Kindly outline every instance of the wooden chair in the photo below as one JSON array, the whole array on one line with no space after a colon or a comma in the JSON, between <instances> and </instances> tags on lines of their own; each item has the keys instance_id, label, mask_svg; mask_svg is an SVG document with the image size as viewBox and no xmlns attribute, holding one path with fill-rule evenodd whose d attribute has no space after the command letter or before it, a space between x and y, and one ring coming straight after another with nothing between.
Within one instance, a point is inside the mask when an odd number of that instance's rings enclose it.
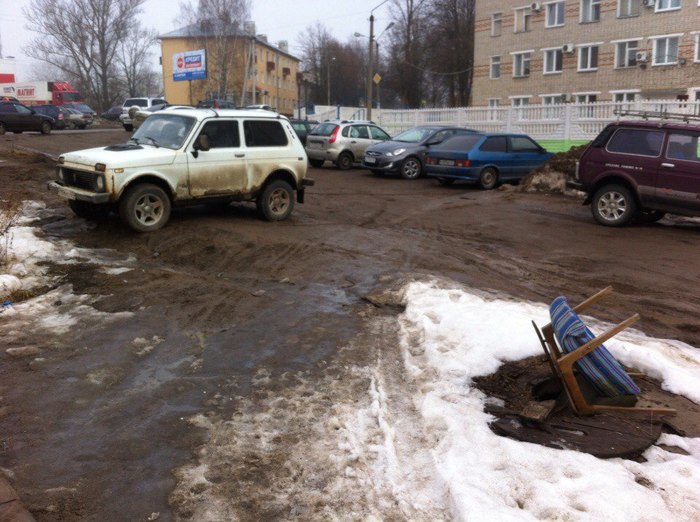
<instances>
[{"instance_id":1,"label":"wooden chair","mask_svg":"<svg viewBox=\"0 0 700 522\"><path fill-rule=\"evenodd\" d=\"M555 329L553 325L554 320L540 330L533 320L532 322L544 351L548 358L553 373L561 382L573 410L576 414L586 416L604 412L640 413L666 415L674 415L676 410L668 408L635 406L636 396L640 391L630 376L640 374L627 374L602 344L640 319L639 314L635 314L602 334L593 338L569 352L565 354L555 338ZM584 393L578 379L588 379L585 373L574 368L574 364L578 362L589 364L589 360L581 361L582 358L597 349L604 350L605 355L616 364L616 373L620 372L632 383L633 395L620 395L614 398L597 396L590 397L591 393ZM612 287L609 286L574 307L572 316L578 319L576 314L587 309L604 297L612 292ZM592 338L594 336L585 328Z\"/></svg>"}]
</instances>

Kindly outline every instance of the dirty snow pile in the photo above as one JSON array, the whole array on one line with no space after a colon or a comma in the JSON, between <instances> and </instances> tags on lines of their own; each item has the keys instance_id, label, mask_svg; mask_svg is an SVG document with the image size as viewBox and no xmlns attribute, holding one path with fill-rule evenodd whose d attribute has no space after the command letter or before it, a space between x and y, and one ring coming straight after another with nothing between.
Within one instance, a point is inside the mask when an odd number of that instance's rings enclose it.
<instances>
[{"instance_id":1,"label":"dirty snow pile","mask_svg":"<svg viewBox=\"0 0 700 522\"><path fill-rule=\"evenodd\" d=\"M436 441L432 454L437 469L449 492L450 518L465 520L611 520L616 518L638 520L700 520L700 439L663 435L660 443L682 448L688 455L669 452L654 445L643 454L647 462L639 463L621 459L601 460L585 453L547 448L496 436L487 426L492 417L483 411L486 397L471 384L472 377L494 373L502 362L540 354L541 348L530 323L533 319L540 324L548 323L547 306L490 297L434 283L411 283L406 290L407 308L401 322L405 368L415 385L412 400L422 416L424 426L430 426ZM616 341L606 343L613 354L623 362L661 380L664 388L700 403L700 355L697 349L679 342L650 338L637 331L629 330ZM608 326L590 320L595 331Z\"/></svg>"},{"instance_id":2,"label":"dirty snow pile","mask_svg":"<svg viewBox=\"0 0 700 522\"><path fill-rule=\"evenodd\" d=\"M89 304L96 300L91 296L75 295L70 284L61 284L60 278L50 276L48 268L43 263L50 262L61 264L89 263L102 265L102 271L131 270L136 258L120 256L109 250L93 250L78 248L71 241L48 237L37 225L43 217L52 217L56 210L46 208L45 203L26 201L2 237L3 262L0 266L0 298L4 304L0 311L0 330L7 338L24 331L30 331L38 327L60 334L87 317L97 318L106 316L117 317L130 313L114 314L105 314L97 311ZM14 293L24 291L30 294L41 293L43 288L44 294L14 304L10 299Z\"/></svg>"}]
</instances>

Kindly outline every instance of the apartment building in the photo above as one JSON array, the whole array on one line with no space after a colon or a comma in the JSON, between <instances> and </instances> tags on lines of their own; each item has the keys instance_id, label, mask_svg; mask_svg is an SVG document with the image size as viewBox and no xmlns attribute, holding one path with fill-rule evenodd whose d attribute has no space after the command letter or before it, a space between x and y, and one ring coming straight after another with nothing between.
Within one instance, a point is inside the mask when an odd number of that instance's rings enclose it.
<instances>
[{"instance_id":1,"label":"apartment building","mask_svg":"<svg viewBox=\"0 0 700 522\"><path fill-rule=\"evenodd\" d=\"M243 98L245 104L263 104L273 106L281 113L293 116L298 96L298 87L297 83L300 60L289 53L287 41L279 41L276 46L269 43L266 35L255 35L253 22L246 22L246 33L232 36L232 45L228 47L229 89L225 96L237 103ZM188 26L160 36L164 88L165 98L172 104L196 104L199 100L210 98L219 85L214 79L216 70L217 37L208 34L197 26ZM202 80L176 81L173 76L173 56L179 53L198 50L206 48L208 77Z\"/></svg>"},{"instance_id":2,"label":"apartment building","mask_svg":"<svg viewBox=\"0 0 700 522\"><path fill-rule=\"evenodd\" d=\"M525 3L521 0L476 0L475 50L472 104L476 106L522 106L532 104L555 104L567 102L627 101L653 99L700 100L700 0L549 0Z\"/></svg>"}]
</instances>

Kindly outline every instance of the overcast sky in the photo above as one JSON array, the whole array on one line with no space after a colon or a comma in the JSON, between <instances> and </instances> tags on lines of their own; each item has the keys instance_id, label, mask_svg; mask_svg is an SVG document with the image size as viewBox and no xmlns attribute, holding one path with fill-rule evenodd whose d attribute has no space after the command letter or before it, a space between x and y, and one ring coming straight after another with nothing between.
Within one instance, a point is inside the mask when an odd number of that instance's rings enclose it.
<instances>
[{"instance_id":1,"label":"overcast sky","mask_svg":"<svg viewBox=\"0 0 700 522\"><path fill-rule=\"evenodd\" d=\"M256 25L257 34L266 34L271 44L283 39L289 42L291 54L300 56L299 35L309 26L318 21L327 27L335 37L344 42L356 32L368 35L370 11L382 0L252 0L252 18ZM3 57L15 56L17 65L17 81L28 81L32 73L32 62L26 58L21 48L37 35L26 30L25 26L27 22L21 9L29 4L31 0L0 0L0 39ZM152 27L162 34L173 30L181 26L175 18L179 11L179 0L146 0L143 5L144 13L140 16L145 26ZM375 11L376 32L380 32L390 21L385 5ZM157 52L152 59L157 63Z\"/></svg>"}]
</instances>

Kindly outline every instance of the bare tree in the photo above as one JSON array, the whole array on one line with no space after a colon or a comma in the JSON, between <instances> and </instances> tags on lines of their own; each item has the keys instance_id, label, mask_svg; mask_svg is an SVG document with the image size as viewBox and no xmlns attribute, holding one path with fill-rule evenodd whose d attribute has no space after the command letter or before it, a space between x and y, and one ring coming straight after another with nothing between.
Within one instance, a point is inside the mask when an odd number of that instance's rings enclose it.
<instances>
[{"instance_id":1,"label":"bare tree","mask_svg":"<svg viewBox=\"0 0 700 522\"><path fill-rule=\"evenodd\" d=\"M24 10L28 29L39 34L25 49L28 56L57 67L67 76L76 79L88 98L93 99L100 108L108 108L114 99L114 91L115 59L120 43L134 37L134 19L140 12L144 0L33 0Z\"/></svg>"},{"instance_id":2,"label":"bare tree","mask_svg":"<svg viewBox=\"0 0 700 522\"><path fill-rule=\"evenodd\" d=\"M133 30L135 36L125 39L119 46L115 56L115 60L125 95L129 97L148 95L159 95L160 89L153 81L154 73L147 59L150 55L150 49L156 43L157 35L155 31L141 28L139 21L134 21Z\"/></svg>"},{"instance_id":3,"label":"bare tree","mask_svg":"<svg viewBox=\"0 0 700 522\"><path fill-rule=\"evenodd\" d=\"M244 41L243 23L250 18L250 0L196 0L196 4L191 2L180 4L180 20L185 20L188 25L187 34L192 37L206 50L208 67L208 77L205 83L205 90L220 98L226 98L227 94L241 90L243 81L244 57L245 53L242 46Z\"/></svg>"}]
</instances>

